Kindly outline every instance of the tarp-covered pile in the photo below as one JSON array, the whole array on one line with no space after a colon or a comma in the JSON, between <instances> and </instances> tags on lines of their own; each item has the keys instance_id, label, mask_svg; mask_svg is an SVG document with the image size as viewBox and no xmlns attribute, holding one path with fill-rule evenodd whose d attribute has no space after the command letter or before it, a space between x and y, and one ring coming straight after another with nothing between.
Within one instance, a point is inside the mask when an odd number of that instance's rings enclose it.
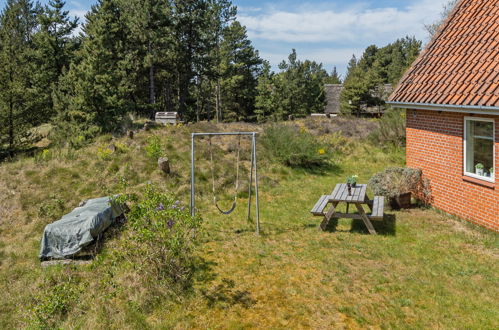
<instances>
[{"instance_id":1,"label":"tarp-covered pile","mask_svg":"<svg viewBox=\"0 0 499 330\"><path fill-rule=\"evenodd\" d=\"M125 212L125 207L108 197L103 197L86 201L82 206L76 208L70 213L65 215L59 220L46 226L44 232L41 244L40 255L40 259L53 258L64 258L72 256L78 253L84 247L92 242L113 223L114 220Z\"/></svg>"}]
</instances>

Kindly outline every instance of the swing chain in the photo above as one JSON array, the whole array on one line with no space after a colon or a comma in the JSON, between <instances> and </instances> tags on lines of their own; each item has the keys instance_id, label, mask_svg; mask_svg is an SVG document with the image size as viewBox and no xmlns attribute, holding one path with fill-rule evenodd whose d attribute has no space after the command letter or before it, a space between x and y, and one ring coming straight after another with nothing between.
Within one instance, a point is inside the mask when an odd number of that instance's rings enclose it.
<instances>
[{"instance_id":1,"label":"swing chain","mask_svg":"<svg viewBox=\"0 0 499 330\"><path fill-rule=\"evenodd\" d=\"M218 206L218 202L216 197L215 182L214 167L213 155L212 138L213 137L209 136L209 144L210 160L211 166L212 182L212 186L213 200L215 205L219 211L223 214L227 215L233 212L236 206L237 199L237 195L239 188L239 180L240 154L241 136L238 137L237 153L236 160L236 172L235 191L234 200L232 206L229 210L225 211Z\"/></svg>"}]
</instances>

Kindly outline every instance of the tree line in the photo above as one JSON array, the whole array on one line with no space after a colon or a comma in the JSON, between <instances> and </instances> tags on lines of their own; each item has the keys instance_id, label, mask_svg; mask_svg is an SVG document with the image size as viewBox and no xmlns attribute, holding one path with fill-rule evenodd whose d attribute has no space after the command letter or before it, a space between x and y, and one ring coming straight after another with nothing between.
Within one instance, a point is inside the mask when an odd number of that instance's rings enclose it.
<instances>
[{"instance_id":1,"label":"tree line","mask_svg":"<svg viewBox=\"0 0 499 330\"><path fill-rule=\"evenodd\" d=\"M184 121L212 120L217 121L254 121L281 120L323 111L325 103L323 83L341 83L340 77L335 69L329 74L319 62L299 60L295 49L278 67L278 72L273 72L269 63L262 59L248 38L246 28L236 19L237 8L228 0L98 0L86 15L84 24L69 15L63 0L51 0L44 6L29 0L8 0L0 15L0 156L13 153L30 145L36 132L33 128L45 123L53 124L51 140L63 145L78 148L100 133L125 131L130 122L130 114L153 118L156 111L177 111ZM371 64L389 71L374 79L395 82L396 78L382 61L407 64L414 58L418 44L414 39L404 39L392 46L397 50L368 49L361 59L350 65L344 85L353 84L356 76L363 77ZM363 90L359 95L365 95L366 88L363 83L353 89ZM403 59L382 59L401 55Z\"/></svg>"},{"instance_id":2,"label":"tree line","mask_svg":"<svg viewBox=\"0 0 499 330\"><path fill-rule=\"evenodd\" d=\"M421 50L422 42L412 37L406 37L380 48L375 45L368 46L359 60L354 55L348 64L347 73L344 80L344 88L340 96L340 104L342 113L347 114L359 114L362 107L378 107L385 108L385 100L388 95L386 95L385 85L390 85L395 86L404 73L417 57Z\"/></svg>"}]
</instances>

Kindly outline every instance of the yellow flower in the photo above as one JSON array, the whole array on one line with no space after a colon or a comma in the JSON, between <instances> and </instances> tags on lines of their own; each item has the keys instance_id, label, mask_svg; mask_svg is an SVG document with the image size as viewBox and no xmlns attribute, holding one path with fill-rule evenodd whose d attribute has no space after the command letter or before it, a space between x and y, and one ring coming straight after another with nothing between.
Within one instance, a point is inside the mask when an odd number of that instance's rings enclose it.
<instances>
[{"instance_id":1,"label":"yellow flower","mask_svg":"<svg viewBox=\"0 0 499 330\"><path fill-rule=\"evenodd\" d=\"M319 149L318 151L319 155L324 155L325 154L325 150L323 149Z\"/></svg>"}]
</instances>

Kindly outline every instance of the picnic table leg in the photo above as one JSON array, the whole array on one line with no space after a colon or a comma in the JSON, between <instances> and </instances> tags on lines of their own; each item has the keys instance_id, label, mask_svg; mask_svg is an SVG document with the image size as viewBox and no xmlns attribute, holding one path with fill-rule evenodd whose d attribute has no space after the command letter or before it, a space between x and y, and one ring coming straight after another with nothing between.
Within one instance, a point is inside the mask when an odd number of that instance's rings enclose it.
<instances>
[{"instance_id":1,"label":"picnic table leg","mask_svg":"<svg viewBox=\"0 0 499 330\"><path fill-rule=\"evenodd\" d=\"M325 215L324 218L319 227L321 230L325 231L330 220L333 216L335 212L335 209L338 204L338 202L333 202L332 205L328 211Z\"/></svg>"},{"instance_id":2,"label":"picnic table leg","mask_svg":"<svg viewBox=\"0 0 499 330\"><path fill-rule=\"evenodd\" d=\"M366 203L371 211L372 213L373 211L373 204L371 199L369 198L367 194L365 196L365 205Z\"/></svg>"},{"instance_id":3,"label":"picnic table leg","mask_svg":"<svg viewBox=\"0 0 499 330\"><path fill-rule=\"evenodd\" d=\"M370 234L376 235L376 232L372 224L366 214L361 204L355 203L356 206L360 215Z\"/></svg>"}]
</instances>

